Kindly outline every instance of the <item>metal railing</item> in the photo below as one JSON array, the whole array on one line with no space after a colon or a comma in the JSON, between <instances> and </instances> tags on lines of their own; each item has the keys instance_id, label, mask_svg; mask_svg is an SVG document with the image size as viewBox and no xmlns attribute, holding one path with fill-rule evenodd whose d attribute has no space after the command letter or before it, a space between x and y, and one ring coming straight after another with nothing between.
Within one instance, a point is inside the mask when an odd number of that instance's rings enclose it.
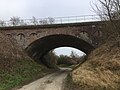
<instances>
[{"instance_id":1,"label":"metal railing","mask_svg":"<svg viewBox=\"0 0 120 90\"><path fill-rule=\"evenodd\" d=\"M24 20L17 17L13 17L15 18L13 20L3 21L0 20L0 27L4 27L17 26L21 26L36 25L41 25L56 24L62 24L73 23L88 22L100 21L100 17L97 15L84 15L82 16L76 16L62 17L54 17L42 18L38 19L34 17L31 19L24 19Z\"/></svg>"}]
</instances>

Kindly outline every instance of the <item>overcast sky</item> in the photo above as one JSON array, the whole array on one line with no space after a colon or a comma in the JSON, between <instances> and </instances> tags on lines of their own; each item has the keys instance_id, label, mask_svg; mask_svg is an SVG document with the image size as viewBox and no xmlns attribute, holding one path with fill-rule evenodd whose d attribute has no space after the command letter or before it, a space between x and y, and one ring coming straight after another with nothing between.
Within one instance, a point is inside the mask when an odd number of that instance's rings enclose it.
<instances>
[{"instance_id":1,"label":"overcast sky","mask_svg":"<svg viewBox=\"0 0 120 90\"><path fill-rule=\"evenodd\" d=\"M72 50L73 51L78 55L81 56L85 55L85 53L77 49L68 47L64 47L60 48L57 48L54 50L57 56L58 55L65 55L70 56Z\"/></svg>"},{"instance_id":2,"label":"overcast sky","mask_svg":"<svg viewBox=\"0 0 120 90\"><path fill-rule=\"evenodd\" d=\"M18 16L22 18L32 18L32 16L34 16L38 18L49 17L57 17L70 16L74 16L85 15L93 14L95 13L91 12L91 11L90 7L91 9L90 2L93 0L0 0L0 19L8 19L13 16Z\"/></svg>"},{"instance_id":3,"label":"overcast sky","mask_svg":"<svg viewBox=\"0 0 120 90\"><path fill-rule=\"evenodd\" d=\"M23 19L29 19L33 17L31 16L35 16L37 18L55 17L57 17L72 16L89 15L93 14L95 13L91 11L91 9L90 2L93 0L0 0L0 21L1 19L4 20L9 20L10 18L10 17L14 16L18 16L22 18ZM67 48L60 48L56 50L57 54L67 54L69 55L72 49L73 50L75 49ZM75 50L78 54L82 53L77 50Z\"/></svg>"}]
</instances>

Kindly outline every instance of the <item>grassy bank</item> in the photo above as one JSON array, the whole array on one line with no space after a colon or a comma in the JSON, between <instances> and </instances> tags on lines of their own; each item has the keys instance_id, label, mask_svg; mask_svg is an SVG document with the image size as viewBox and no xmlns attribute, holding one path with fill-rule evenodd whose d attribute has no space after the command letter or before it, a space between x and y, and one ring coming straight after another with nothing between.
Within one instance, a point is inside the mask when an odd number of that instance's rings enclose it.
<instances>
[{"instance_id":1,"label":"grassy bank","mask_svg":"<svg viewBox=\"0 0 120 90\"><path fill-rule=\"evenodd\" d=\"M33 61L29 59L30 60L24 59L26 60L20 60L15 63L17 64L14 64L11 70L6 70L2 69L2 71L0 68L0 90L9 90L15 87L21 86L28 83L29 82L41 77L42 77L47 74L50 73L50 70L49 70L43 66L38 64Z\"/></svg>"},{"instance_id":2,"label":"grassy bank","mask_svg":"<svg viewBox=\"0 0 120 90\"><path fill-rule=\"evenodd\" d=\"M15 41L12 41L15 39L11 39L11 40L6 37L2 34L0 32L0 90L9 90L13 88L21 86L27 83L43 76L51 72L50 70L46 68L42 65L38 64L24 53L24 51L20 48Z\"/></svg>"},{"instance_id":3,"label":"grassy bank","mask_svg":"<svg viewBox=\"0 0 120 90\"><path fill-rule=\"evenodd\" d=\"M73 80L71 76L71 74L69 74L65 80L64 85L64 86L63 90L82 90L79 86L78 84L77 86L77 84L73 82Z\"/></svg>"},{"instance_id":4,"label":"grassy bank","mask_svg":"<svg viewBox=\"0 0 120 90\"><path fill-rule=\"evenodd\" d=\"M71 76L67 81L67 86L69 89L67 90L119 90L120 88L120 48L117 44L116 42L107 42L107 43L98 48L91 53L88 57L87 61L79 67L73 71Z\"/></svg>"}]
</instances>

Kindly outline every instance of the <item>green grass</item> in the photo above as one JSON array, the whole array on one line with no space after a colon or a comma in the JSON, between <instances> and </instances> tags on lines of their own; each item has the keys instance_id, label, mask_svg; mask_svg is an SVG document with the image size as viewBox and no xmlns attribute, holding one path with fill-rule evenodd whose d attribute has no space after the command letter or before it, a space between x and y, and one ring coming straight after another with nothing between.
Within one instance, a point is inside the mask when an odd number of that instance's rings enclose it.
<instances>
[{"instance_id":1,"label":"green grass","mask_svg":"<svg viewBox=\"0 0 120 90\"><path fill-rule=\"evenodd\" d=\"M47 74L48 73L49 73L48 69L47 69L44 67L38 64L31 60L20 60L16 62L10 70L0 70L0 90L9 90L16 87L21 86L28 83L29 82L41 77Z\"/></svg>"}]
</instances>

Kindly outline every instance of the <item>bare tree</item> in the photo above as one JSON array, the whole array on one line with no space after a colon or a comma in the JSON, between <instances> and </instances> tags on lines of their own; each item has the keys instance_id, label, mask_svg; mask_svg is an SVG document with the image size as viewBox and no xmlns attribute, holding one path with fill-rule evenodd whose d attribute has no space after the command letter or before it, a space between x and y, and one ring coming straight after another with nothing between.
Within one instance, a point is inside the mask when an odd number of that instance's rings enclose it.
<instances>
[{"instance_id":1,"label":"bare tree","mask_svg":"<svg viewBox=\"0 0 120 90\"><path fill-rule=\"evenodd\" d=\"M26 26L27 24L22 18L20 21L20 25L22 26Z\"/></svg>"},{"instance_id":2,"label":"bare tree","mask_svg":"<svg viewBox=\"0 0 120 90\"><path fill-rule=\"evenodd\" d=\"M49 18L42 19L38 22L43 25L48 24L53 24L55 21L55 19L51 17L47 17Z\"/></svg>"},{"instance_id":3,"label":"bare tree","mask_svg":"<svg viewBox=\"0 0 120 90\"><path fill-rule=\"evenodd\" d=\"M119 18L120 20L120 0L98 0L98 2L97 3L93 3L95 7L95 8L92 7L95 12L99 15L102 20L110 20L111 21Z\"/></svg>"},{"instance_id":4,"label":"bare tree","mask_svg":"<svg viewBox=\"0 0 120 90\"><path fill-rule=\"evenodd\" d=\"M0 21L0 27L2 27L6 26L6 25L5 21L1 20Z\"/></svg>"},{"instance_id":5,"label":"bare tree","mask_svg":"<svg viewBox=\"0 0 120 90\"><path fill-rule=\"evenodd\" d=\"M38 22L43 25L48 24L48 23L47 19L42 19Z\"/></svg>"},{"instance_id":6,"label":"bare tree","mask_svg":"<svg viewBox=\"0 0 120 90\"><path fill-rule=\"evenodd\" d=\"M16 16L12 17L11 17L10 21L13 26L15 26L20 25L21 19L20 21L20 17L14 17Z\"/></svg>"},{"instance_id":7,"label":"bare tree","mask_svg":"<svg viewBox=\"0 0 120 90\"><path fill-rule=\"evenodd\" d=\"M103 32L105 32L106 33L109 40L112 38L115 38L113 39L119 43L120 43L120 0L97 0L100 2L98 3L94 3L95 8L93 8L96 13L100 16L101 20L106 20L110 22L107 22L105 28Z\"/></svg>"},{"instance_id":8,"label":"bare tree","mask_svg":"<svg viewBox=\"0 0 120 90\"><path fill-rule=\"evenodd\" d=\"M34 25L38 25L38 19L37 21L36 17L33 16L32 18L32 22Z\"/></svg>"},{"instance_id":9,"label":"bare tree","mask_svg":"<svg viewBox=\"0 0 120 90\"><path fill-rule=\"evenodd\" d=\"M48 20L49 24L53 24L55 21L55 19L51 17L48 17Z\"/></svg>"}]
</instances>

